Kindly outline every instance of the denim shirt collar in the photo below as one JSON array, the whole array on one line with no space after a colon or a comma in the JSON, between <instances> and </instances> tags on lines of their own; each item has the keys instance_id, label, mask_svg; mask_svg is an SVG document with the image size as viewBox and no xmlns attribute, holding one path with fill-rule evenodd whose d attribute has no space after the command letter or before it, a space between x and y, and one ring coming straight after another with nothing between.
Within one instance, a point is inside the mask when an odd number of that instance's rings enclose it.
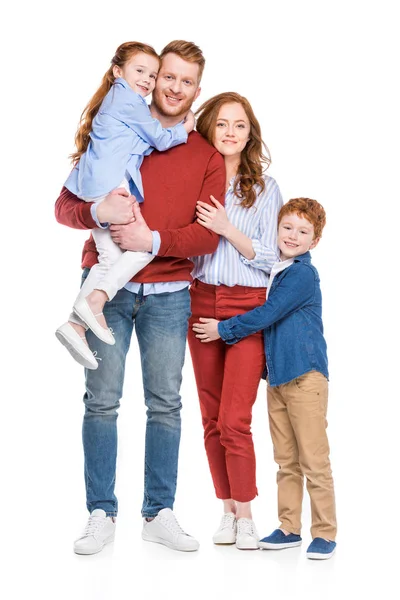
<instances>
[{"instance_id":1,"label":"denim shirt collar","mask_svg":"<svg viewBox=\"0 0 400 600\"><path fill-rule=\"evenodd\" d=\"M294 262L305 262L311 263L311 256L310 251L307 251L307 252L294 258Z\"/></svg>"}]
</instances>

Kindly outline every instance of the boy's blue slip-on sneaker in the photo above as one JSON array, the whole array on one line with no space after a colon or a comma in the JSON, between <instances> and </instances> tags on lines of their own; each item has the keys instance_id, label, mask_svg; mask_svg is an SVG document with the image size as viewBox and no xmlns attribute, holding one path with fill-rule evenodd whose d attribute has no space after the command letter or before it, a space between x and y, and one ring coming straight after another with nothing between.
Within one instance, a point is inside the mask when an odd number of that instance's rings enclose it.
<instances>
[{"instance_id":1,"label":"boy's blue slip-on sneaker","mask_svg":"<svg viewBox=\"0 0 400 600\"><path fill-rule=\"evenodd\" d=\"M333 554L335 550L336 546L336 542L332 541L328 541L322 538L317 537L313 539L307 550L307 558L312 559L320 560L329 559Z\"/></svg>"},{"instance_id":2,"label":"boy's blue slip-on sneaker","mask_svg":"<svg viewBox=\"0 0 400 600\"><path fill-rule=\"evenodd\" d=\"M274 550L289 548L298 546L302 544L302 539L299 535L290 533L287 535L280 530L281 529L276 529L272 534L268 536L263 538L258 542L258 546L263 549L276 549Z\"/></svg>"}]
</instances>

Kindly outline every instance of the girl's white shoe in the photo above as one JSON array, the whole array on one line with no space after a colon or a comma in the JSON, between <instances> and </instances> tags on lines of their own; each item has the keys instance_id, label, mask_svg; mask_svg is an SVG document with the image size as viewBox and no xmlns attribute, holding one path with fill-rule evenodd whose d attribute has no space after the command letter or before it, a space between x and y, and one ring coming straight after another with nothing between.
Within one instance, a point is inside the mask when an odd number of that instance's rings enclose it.
<instances>
[{"instance_id":1,"label":"girl's white shoe","mask_svg":"<svg viewBox=\"0 0 400 600\"><path fill-rule=\"evenodd\" d=\"M81 365L89 369L94 370L98 368L98 362L88 346L79 335L69 322L67 322L57 329L55 334L57 338L67 349L75 360Z\"/></svg>"},{"instance_id":2,"label":"girl's white shoe","mask_svg":"<svg viewBox=\"0 0 400 600\"><path fill-rule=\"evenodd\" d=\"M75 303L73 307L73 311L80 317L97 337L104 342L110 345L115 345L115 340L113 335L109 328L105 328L100 325L96 318L96 317L100 315L94 315L87 302L85 298L79 298Z\"/></svg>"}]
</instances>

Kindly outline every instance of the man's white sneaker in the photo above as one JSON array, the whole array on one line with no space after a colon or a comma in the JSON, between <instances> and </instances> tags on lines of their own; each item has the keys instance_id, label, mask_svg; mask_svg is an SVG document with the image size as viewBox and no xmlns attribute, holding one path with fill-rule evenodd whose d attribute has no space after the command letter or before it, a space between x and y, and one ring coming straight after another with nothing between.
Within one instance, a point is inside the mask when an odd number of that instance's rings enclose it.
<instances>
[{"instance_id":1,"label":"man's white sneaker","mask_svg":"<svg viewBox=\"0 0 400 600\"><path fill-rule=\"evenodd\" d=\"M214 544L234 544L236 541L237 530L236 519L235 514L231 512L224 514L221 520L220 526L213 536L212 540Z\"/></svg>"},{"instance_id":2,"label":"man's white sneaker","mask_svg":"<svg viewBox=\"0 0 400 600\"><path fill-rule=\"evenodd\" d=\"M164 507L152 521L143 521L142 539L148 541L162 544L172 549L182 551L196 551L199 547L199 542L191 536L185 533L179 524L172 510Z\"/></svg>"},{"instance_id":3,"label":"man's white sneaker","mask_svg":"<svg viewBox=\"0 0 400 600\"><path fill-rule=\"evenodd\" d=\"M74 542L74 552L78 554L90 555L101 551L105 544L114 541L116 523L111 517L107 517L105 511L101 509L95 509L91 514L85 529L81 537Z\"/></svg>"},{"instance_id":4,"label":"man's white sneaker","mask_svg":"<svg viewBox=\"0 0 400 600\"><path fill-rule=\"evenodd\" d=\"M258 549L259 536L255 527L254 523L251 519L245 518L239 518L237 521L237 525L236 548L243 550Z\"/></svg>"}]
</instances>

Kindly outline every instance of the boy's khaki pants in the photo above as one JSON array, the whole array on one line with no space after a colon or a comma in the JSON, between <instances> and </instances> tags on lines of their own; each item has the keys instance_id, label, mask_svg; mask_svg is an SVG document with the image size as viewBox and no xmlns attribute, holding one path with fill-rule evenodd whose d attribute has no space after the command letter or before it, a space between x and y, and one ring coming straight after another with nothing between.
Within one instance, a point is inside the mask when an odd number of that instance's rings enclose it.
<instances>
[{"instance_id":1,"label":"boy's khaki pants","mask_svg":"<svg viewBox=\"0 0 400 600\"><path fill-rule=\"evenodd\" d=\"M274 458L279 467L277 475L278 493L278 513L282 528L294 534L300 534L304 478L306 478L307 488L310 497L312 522L311 531L312 538L319 537L334 541L336 536L336 519L334 489L329 456L329 446L326 431L327 423L326 419L328 398L328 383L326 377L316 371L312 371L283 385L272 387L268 386L267 394L270 429L274 450Z\"/></svg>"}]
</instances>

